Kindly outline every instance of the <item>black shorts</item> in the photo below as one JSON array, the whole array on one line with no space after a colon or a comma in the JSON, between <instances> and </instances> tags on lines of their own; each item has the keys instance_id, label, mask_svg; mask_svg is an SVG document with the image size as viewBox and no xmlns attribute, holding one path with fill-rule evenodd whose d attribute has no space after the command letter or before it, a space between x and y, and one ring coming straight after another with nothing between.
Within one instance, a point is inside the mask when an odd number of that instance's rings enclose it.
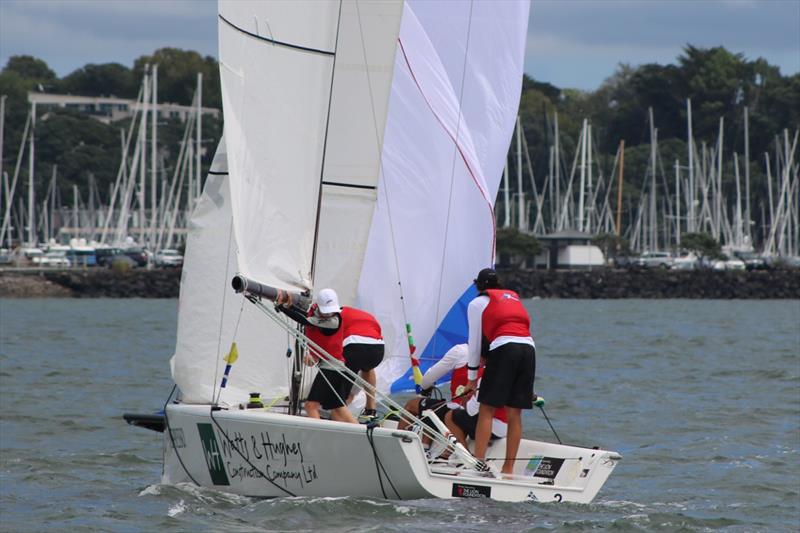
<instances>
[{"instance_id":1,"label":"black shorts","mask_svg":"<svg viewBox=\"0 0 800 533\"><path fill-rule=\"evenodd\" d=\"M366 344L354 343L344 346L344 356L347 368L356 373L373 369L379 365L383 359L384 353L384 344Z\"/></svg>"},{"instance_id":2,"label":"black shorts","mask_svg":"<svg viewBox=\"0 0 800 533\"><path fill-rule=\"evenodd\" d=\"M346 379L343 375L336 371L331 369L320 369L312 385L306 401L315 401L320 403L323 409L332 409L344 406L352 387L352 383Z\"/></svg>"},{"instance_id":3,"label":"black shorts","mask_svg":"<svg viewBox=\"0 0 800 533\"><path fill-rule=\"evenodd\" d=\"M456 409L452 411L452 421L470 438L475 440L475 437L477 425L478 415L470 416L465 409ZM491 441L500 437L498 437L492 433L490 439Z\"/></svg>"},{"instance_id":4,"label":"black shorts","mask_svg":"<svg viewBox=\"0 0 800 533\"><path fill-rule=\"evenodd\" d=\"M527 344L515 343L506 343L489 352L481 382L478 397L478 402L495 407L507 406L512 408L529 409L533 407L532 397L535 372L535 348Z\"/></svg>"}]
</instances>

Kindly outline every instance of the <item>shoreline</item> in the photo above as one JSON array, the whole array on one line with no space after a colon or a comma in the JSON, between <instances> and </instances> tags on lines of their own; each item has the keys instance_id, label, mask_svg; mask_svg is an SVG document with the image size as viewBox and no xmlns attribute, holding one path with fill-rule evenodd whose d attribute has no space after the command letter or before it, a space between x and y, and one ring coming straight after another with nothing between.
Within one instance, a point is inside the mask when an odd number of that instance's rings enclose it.
<instances>
[{"instance_id":1,"label":"shoreline","mask_svg":"<svg viewBox=\"0 0 800 533\"><path fill-rule=\"evenodd\" d=\"M800 299L800 270L746 271L719 271L621 270L604 268L589 270L563 270L555 271L498 269L499 277L506 287L516 291L524 298L601 299ZM118 272L108 269L0 269L0 298L178 298L182 269L134 269L127 272Z\"/></svg>"}]
</instances>

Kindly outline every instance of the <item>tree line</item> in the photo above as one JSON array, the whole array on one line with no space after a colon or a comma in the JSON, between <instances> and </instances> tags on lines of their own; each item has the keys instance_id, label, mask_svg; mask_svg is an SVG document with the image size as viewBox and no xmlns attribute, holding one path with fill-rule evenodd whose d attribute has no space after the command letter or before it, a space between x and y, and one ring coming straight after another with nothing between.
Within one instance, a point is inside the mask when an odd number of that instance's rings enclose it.
<instances>
[{"instance_id":1,"label":"tree line","mask_svg":"<svg viewBox=\"0 0 800 533\"><path fill-rule=\"evenodd\" d=\"M688 44L673 64L620 65L594 92L565 88L524 76L519 112L535 180L541 192L548 169L554 114L558 112L559 132L563 167L568 168L578 143L582 121L586 117L592 124L600 167L610 174L619 141L626 140L623 226L628 223L642 188L649 159L649 108L653 110L661 155L669 168L676 157L686 165L686 98L692 98L694 141L715 143L721 116L725 122L724 152L744 152L743 109L749 109L750 162L752 199L755 214L767 191L763 154L773 149L775 137L787 128L791 135L800 125L800 74L783 75L777 67L760 58L752 60L721 47L699 48ZM28 56L12 56L0 74L0 95L7 94L3 170L12 173L28 109L27 91L136 98L146 64L159 64L158 101L190 105L195 89L197 72L203 73L203 106L222 108L217 59L173 48L163 48L137 59L131 68L117 63L89 64L59 79L43 60ZM90 178L96 182L102 200L114 178L120 161L120 130L125 124L103 124L72 110L55 110L40 118L36 131L36 159L37 193L45 191L54 165L58 165L59 185L64 195L76 184L85 196ZM182 128L178 122L165 119L158 136L167 166L175 159ZM204 123L204 137L212 147L221 133L221 123L210 120ZM733 168L724 173L724 187L733 188ZM530 195L532 186L527 178L522 189ZM205 164L209 164L214 148L207 150ZM28 167L24 166L20 178L24 179Z\"/></svg>"}]
</instances>

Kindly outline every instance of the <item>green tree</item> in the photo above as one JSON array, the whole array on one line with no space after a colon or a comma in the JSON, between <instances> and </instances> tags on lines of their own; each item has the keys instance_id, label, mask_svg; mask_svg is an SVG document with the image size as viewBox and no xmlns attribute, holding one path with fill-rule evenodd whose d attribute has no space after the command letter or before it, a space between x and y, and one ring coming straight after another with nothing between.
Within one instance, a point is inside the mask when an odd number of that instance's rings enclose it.
<instances>
[{"instance_id":1,"label":"green tree","mask_svg":"<svg viewBox=\"0 0 800 533\"><path fill-rule=\"evenodd\" d=\"M699 256L714 259L722 258L721 247L718 241L713 238L710 234L704 233L689 233L681 236L681 244L684 249L695 253Z\"/></svg>"},{"instance_id":2,"label":"green tree","mask_svg":"<svg viewBox=\"0 0 800 533\"><path fill-rule=\"evenodd\" d=\"M195 51L186 51L175 48L162 48L147 56L142 56L135 61L133 69L134 79L141 80L145 65L158 65L158 101L190 105L196 88L197 72L203 73L203 107L222 108L218 63L212 56L203 57Z\"/></svg>"},{"instance_id":3,"label":"green tree","mask_svg":"<svg viewBox=\"0 0 800 533\"><path fill-rule=\"evenodd\" d=\"M88 64L64 77L59 84L60 91L65 93L92 96L115 96L125 98L135 98L140 84L134 78L132 70L118 63L108 63L106 64Z\"/></svg>"},{"instance_id":4,"label":"green tree","mask_svg":"<svg viewBox=\"0 0 800 533\"><path fill-rule=\"evenodd\" d=\"M50 82L56 80L56 75L48 66L45 61L26 55L20 56L11 56L8 61L4 69L6 71L13 72L26 79L34 80L38 82Z\"/></svg>"},{"instance_id":5,"label":"green tree","mask_svg":"<svg viewBox=\"0 0 800 533\"><path fill-rule=\"evenodd\" d=\"M513 267L519 268L523 266L528 259L536 256L540 250L540 245L537 239L532 235L520 232L514 228L501 228L497 230L496 241L496 247L498 256L507 258Z\"/></svg>"}]
</instances>

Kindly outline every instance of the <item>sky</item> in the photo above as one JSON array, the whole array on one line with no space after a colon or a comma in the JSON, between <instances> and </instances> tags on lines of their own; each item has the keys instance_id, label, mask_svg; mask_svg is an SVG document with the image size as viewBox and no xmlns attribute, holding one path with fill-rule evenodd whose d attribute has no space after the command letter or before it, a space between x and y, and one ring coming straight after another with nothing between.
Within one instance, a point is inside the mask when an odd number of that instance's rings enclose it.
<instances>
[{"instance_id":1,"label":"sky","mask_svg":"<svg viewBox=\"0 0 800 533\"><path fill-rule=\"evenodd\" d=\"M624 62L634 66L646 63L673 64L687 43L700 47L722 46L749 59L762 57L788 75L800 72L800 0L532 0L524 71L535 79L561 87L594 90ZM117 62L130 67L136 58L166 46L197 51L204 55L217 56L216 0L0 0L0 65L5 65L11 55L32 55L44 60L61 77L89 63Z\"/></svg>"}]
</instances>

